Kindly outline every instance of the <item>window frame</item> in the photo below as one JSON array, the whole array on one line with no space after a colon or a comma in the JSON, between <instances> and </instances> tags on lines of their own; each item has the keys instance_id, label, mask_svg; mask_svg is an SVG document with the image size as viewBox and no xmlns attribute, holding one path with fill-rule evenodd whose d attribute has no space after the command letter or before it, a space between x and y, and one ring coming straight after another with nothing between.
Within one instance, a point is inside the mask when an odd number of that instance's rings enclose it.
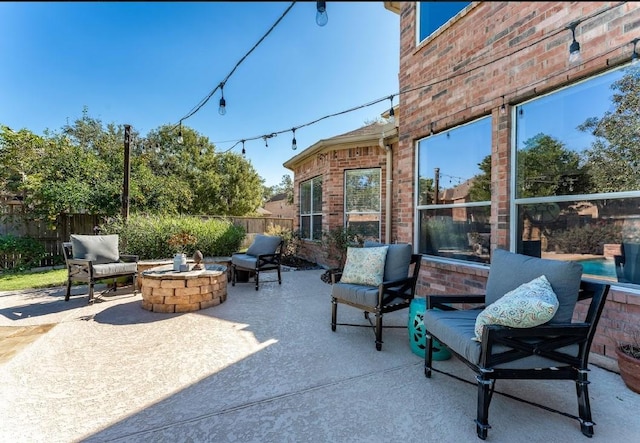
<instances>
[{"instance_id":1,"label":"window frame","mask_svg":"<svg viewBox=\"0 0 640 443\"><path fill-rule=\"evenodd\" d=\"M447 209L469 208L484 207L488 208L490 218L492 204L491 200L476 201L472 201L461 203L445 203L420 205L420 168L421 164L420 147L420 142L434 135L429 135L415 141L414 145L415 155L415 161L414 188L416 191L414 194L414 242L416 250L430 260L446 263L461 263L468 266L476 266L484 268L488 266L489 262L483 262L433 255L426 252L422 252L422 240L421 235L423 211ZM493 117L490 113L476 118L473 120L445 130L435 135L441 135L448 132L452 133L457 129L477 123L485 120L489 120L489 142L487 155L492 156L493 134ZM493 229L489 220L489 235Z\"/></svg>"},{"instance_id":2,"label":"window frame","mask_svg":"<svg viewBox=\"0 0 640 443\"><path fill-rule=\"evenodd\" d=\"M468 12L471 8L475 6L474 1L465 3L469 3L461 9L455 14L449 18L439 26L421 39L421 35L422 31L421 27L422 3L428 3L432 6L437 6L438 2L426 2L418 1L416 4L416 32L415 36L416 42L416 47L421 46L424 42L429 40L432 36L437 35L440 31L449 26L456 20ZM446 2L449 3L464 3L462 2Z\"/></svg>"},{"instance_id":3,"label":"window frame","mask_svg":"<svg viewBox=\"0 0 640 443\"><path fill-rule=\"evenodd\" d=\"M304 181L301 181L299 185L299 213L300 235L303 240L316 241L320 241L322 237L323 205L322 198L323 184L323 176L319 175ZM302 197L303 199L302 187L308 183L310 187L309 200L310 213L304 215L302 211L303 206ZM320 200L320 208L314 208L314 202L315 198L314 193L314 186L318 180L320 182L319 186L321 191ZM303 237L303 218L309 218L309 237ZM320 227L318 231L314 225L314 219L318 217L320 215ZM314 232L319 233L317 238L314 237Z\"/></svg>"},{"instance_id":4,"label":"window frame","mask_svg":"<svg viewBox=\"0 0 640 443\"><path fill-rule=\"evenodd\" d=\"M350 214L377 214L378 216L377 236L373 238L366 236L367 239L374 239L379 242L381 238L382 212L382 168L378 167L370 167L366 168L361 168L345 169L343 173L344 190L343 188L344 207L343 228L349 229L348 223ZM353 211L348 211L347 205L348 197L348 184L347 175L350 173L354 173L354 171L377 171L378 175L378 196L377 200L378 210L377 212L367 211L369 212Z\"/></svg>"}]
</instances>

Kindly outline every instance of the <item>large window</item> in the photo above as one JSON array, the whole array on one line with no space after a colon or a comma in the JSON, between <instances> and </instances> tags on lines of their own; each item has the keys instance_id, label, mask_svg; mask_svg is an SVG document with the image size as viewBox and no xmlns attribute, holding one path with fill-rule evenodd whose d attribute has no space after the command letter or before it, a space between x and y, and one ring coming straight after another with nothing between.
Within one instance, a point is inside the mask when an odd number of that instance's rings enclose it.
<instances>
[{"instance_id":1,"label":"large window","mask_svg":"<svg viewBox=\"0 0 640 443\"><path fill-rule=\"evenodd\" d=\"M418 142L418 176L417 180L418 241L420 253L446 258L488 263L490 250L491 148L491 117L484 117L473 122L423 139Z\"/></svg>"},{"instance_id":2,"label":"large window","mask_svg":"<svg viewBox=\"0 0 640 443\"><path fill-rule=\"evenodd\" d=\"M511 231L518 252L549 258L580 260L586 274L626 284L640 284L640 129L640 68L630 66L614 70L517 106L514 110L515 126L515 152L513 166L514 221L518 225Z\"/></svg>"},{"instance_id":3,"label":"large window","mask_svg":"<svg viewBox=\"0 0 640 443\"><path fill-rule=\"evenodd\" d=\"M321 240L322 236L322 177L316 177L312 179L301 183L300 188L300 232L303 239Z\"/></svg>"},{"instance_id":4,"label":"large window","mask_svg":"<svg viewBox=\"0 0 640 443\"><path fill-rule=\"evenodd\" d=\"M367 169L345 170L345 225L350 232L358 234L364 238L369 239L380 240L380 228L381 216L380 212L381 204L381 172L380 168Z\"/></svg>"},{"instance_id":5,"label":"large window","mask_svg":"<svg viewBox=\"0 0 640 443\"><path fill-rule=\"evenodd\" d=\"M418 3L417 10L418 32L418 44L428 37L472 2L457 2L435 1L423 1Z\"/></svg>"}]
</instances>

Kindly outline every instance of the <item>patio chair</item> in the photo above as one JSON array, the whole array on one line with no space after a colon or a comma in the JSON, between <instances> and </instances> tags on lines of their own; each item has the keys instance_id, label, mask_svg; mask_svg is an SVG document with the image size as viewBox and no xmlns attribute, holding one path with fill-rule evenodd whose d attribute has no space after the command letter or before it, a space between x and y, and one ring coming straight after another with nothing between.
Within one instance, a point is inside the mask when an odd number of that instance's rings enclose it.
<instances>
[{"instance_id":1,"label":"patio chair","mask_svg":"<svg viewBox=\"0 0 640 443\"><path fill-rule=\"evenodd\" d=\"M621 255L615 255L614 259L616 274L618 282L625 283L640 284L640 243L635 243L623 242L621 245Z\"/></svg>"},{"instance_id":2,"label":"patio chair","mask_svg":"<svg viewBox=\"0 0 640 443\"><path fill-rule=\"evenodd\" d=\"M514 379L573 380L576 387L579 417L563 414L578 420L583 434L589 438L594 434L588 390L588 360L590 348L610 285L582 279L582 266L576 262L552 260L512 253L498 248L493 252L485 295L439 295L427 296L427 309L424 315L426 341L425 364L425 377L431 377L432 370L440 372L432 367L432 341L436 339L477 374L477 406L476 429L479 439L486 439L488 430L488 412L497 379ZM591 300L582 321L572 322L574 309L578 300ZM455 309L453 305L459 305L462 309Z\"/></svg>"},{"instance_id":3,"label":"patio chair","mask_svg":"<svg viewBox=\"0 0 640 443\"><path fill-rule=\"evenodd\" d=\"M113 290L116 286L116 279L123 277L132 277L134 293L136 292L137 265L138 255L124 255L119 253L119 235L86 235L72 234L69 242L63 242L63 250L68 274L65 301L70 299L72 281L86 282L89 286L89 296L88 303L92 303L94 299L94 284L100 280L113 279Z\"/></svg>"},{"instance_id":4,"label":"patio chair","mask_svg":"<svg viewBox=\"0 0 640 443\"><path fill-rule=\"evenodd\" d=\"M272 271L277 271L278 284L281 284L281 259L284 242L281 236L271 236L258 234L245 253L232 253L231 261L232 286L235 286L239 271L254 275L255 286L256 292L259 288L259 276L261 272Z\"/></svg>"},{"instance_id":5,"label":"patio chair","mask_svg":"<svg viewBox=\"0 0 640 443\"><path fill-rule=\"evenodd\" d=\"M390 325L383 326L383 314L403 309L409 308L414 297L421 261L421 254L412 254L411 244L392 244L388 245L366 241L363 248L348 247L344 271L332 274L332 286L331 299L332 307L331 328L335 333L337 325L373 327L375 337L375 346L379 352L382 348L382 336L383 328L408 328L408 321L401 326ZM369 324L337 323L337 307L339 303L363 310L365 318ZM374 313L375 323L369 316Z\"/></svg>"}]
</instances>

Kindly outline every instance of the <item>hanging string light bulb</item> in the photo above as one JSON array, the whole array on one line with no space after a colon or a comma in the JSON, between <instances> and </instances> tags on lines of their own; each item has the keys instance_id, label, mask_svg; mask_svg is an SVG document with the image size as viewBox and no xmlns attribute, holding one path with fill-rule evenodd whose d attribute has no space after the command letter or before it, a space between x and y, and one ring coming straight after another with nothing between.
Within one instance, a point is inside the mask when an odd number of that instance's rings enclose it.
<instances>
[{"instance_id":1,"label":"hanging string light bulb","mask_svg":"<svg viewBox=\"0 0 640 443\"><path fill-rule=\"evenodd\" d=\"M324 1L317 1L317 6L316 21L317 25L322 27L326 25L328 21L328 16L326 10L326 2Z\"/></svg>"},{"instance_id":2,"label":"hanging string light bulb","mask_svg":"<svg viewBox=\"0 0 640 443\"><path fill-rule=\"evenodd\" d=\"M293 137L292 141L292 145L291 146L292 150L297 150L297 142L295 136L295 128L292 128Z\"/></svg>"},{"instance_id":3,"label":"hanging string light bulb","mask_svg":"<svg viewBox=\"0 0 640 443\"><path fill-rule=\"evenodd\" d=\"M246 154L245 147L245 140L241 140L242 144L242 155L244 158Z\"/></svg>"},{"instance_id":4,"label":"hanging string light bulb","mask_svg":"<svg viewBox=\"0 0 640 443\"><path fill-rule=\"evenodd\" d=\"M265 142L265 147L268 148L268 136L264 135L263 138Z\"/></svg>"},{"instance_id":5,"label":"hanging string light bulb","mask_svg":"<svg viewBox=\"0 0 640 443\"><path fill-rule=\"evenodd\" d=\"M225 100L223 91L224 83L220 83L221 97L219 103L219 107L218 111L220 115L225 115L226 113L226 100Z\"/></svg>"},{"instance_id":6,"label":"hanging string light bulb","mask_svg":"<svg viewBox=\"0 0 640 443\"><path fill-rule=\"evenodd\" d=\"M178 134L177 141L178 144L182 144L184 143L184 139L182 133L181 124L181 120L180 123L179 130Z\"/></svg>"},{"instance_id":7,"label":"hanging string light bulb","mask_svg":"<svg viewBox=\"0 0 640 443\"><path fill-rule=\"evenodd\" d=\"M570 45L569 50L570 55L569 56L569 63L576 63L580 61L581 57L580 49L580 45L577 41L575 37L575 28L579 25L580 21L574 21L566 27L571 30L573 39Z\"/></svg>"},{"instance_id":8,"label":"hanging string light bulb","mask_svg":"<svg viewBox=\"0 0 640 443\"><path fill-rule=\"evenodd\" d=\"M506 110L505 97L506 96L502 95L502 105L500 107L500 113L501 115L505 115L506 114Z\"/></svg>"},{"instance_id":9,"label":"hanging string light bulb","mask_svg":"<svg viewBox=\"0 0 640 443\"><path fill-rule=\"evenodd\" d=\"M393 96L392 94L389 98L391 103L389 113L389 122L393 124L394 122L395 124L395 114L393 106Z\"/></svg>"},{"instance_id":10,"label":"hanging string light bulb","mask_svg":"<svg viewBox=\"0 0 640 443\"><path fill-rule=\"evenodd\" d=\"M637 44L640 40L640 38L636 38L630 42L633 44L633 50L631 58L631 62L632 64L636 64L640 61L640 57L636 49Z\"/></svg>"}]
</instances>

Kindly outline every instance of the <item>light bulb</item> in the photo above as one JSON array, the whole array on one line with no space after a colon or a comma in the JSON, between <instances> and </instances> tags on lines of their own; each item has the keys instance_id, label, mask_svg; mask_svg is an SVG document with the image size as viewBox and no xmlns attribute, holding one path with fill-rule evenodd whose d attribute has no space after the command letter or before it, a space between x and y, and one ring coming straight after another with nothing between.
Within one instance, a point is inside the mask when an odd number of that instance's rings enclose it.
<instances>
[{"instance_id":1,"label":"light bulb","mask_svg":"<svg viewBox=\"0 0 640 443\"><path fill-rule=\"evenodd\" d=\"M317 1L317 5L316 22L318 26L324 26L327 24L328 20L328 16L326 10L326 2L324 1Z\"/></svg>"},{"instance_id":2,"label":"light bulb","mask_svg":"<svg viewBox=\"0 0 640 443\"><path fill-rule=\"evenodd\" d=\"M219 107L218 111L220 115L225 115L226 113L226 102L223 96L220 100L219 103Z\"/></svg>"},{"instance_id":3,"label":"light bulb","mask_svg":"<svg viewBox=\"0 0 640 443\"><path fill-rule=\"evenodd\" d=\"M295 136L292 141L292 150L297 150L297 142L295 138Z\"/></svg>"},{"instance_id":4,"label":"light bulb","mask_svg":"<svg viewBox=\"0 0 640 443\"><path fill-rule=\"evenodd\" d=\"M570 63L574 63L579 62L581 58L580 45L574 38L574 41L571 43L569 51L570 51L569 61Z\"/></svg>"},{"instance_id":5,"label":"light bulb","mask_svg":"<svg viewBox=\"0 0 640 443\"><path fill-rule=\"evenodd\" d=\"M183 144L184 140L182 135L182 131L180 129L177 140L178 144Z\"/></svg>"}]
</instances>

